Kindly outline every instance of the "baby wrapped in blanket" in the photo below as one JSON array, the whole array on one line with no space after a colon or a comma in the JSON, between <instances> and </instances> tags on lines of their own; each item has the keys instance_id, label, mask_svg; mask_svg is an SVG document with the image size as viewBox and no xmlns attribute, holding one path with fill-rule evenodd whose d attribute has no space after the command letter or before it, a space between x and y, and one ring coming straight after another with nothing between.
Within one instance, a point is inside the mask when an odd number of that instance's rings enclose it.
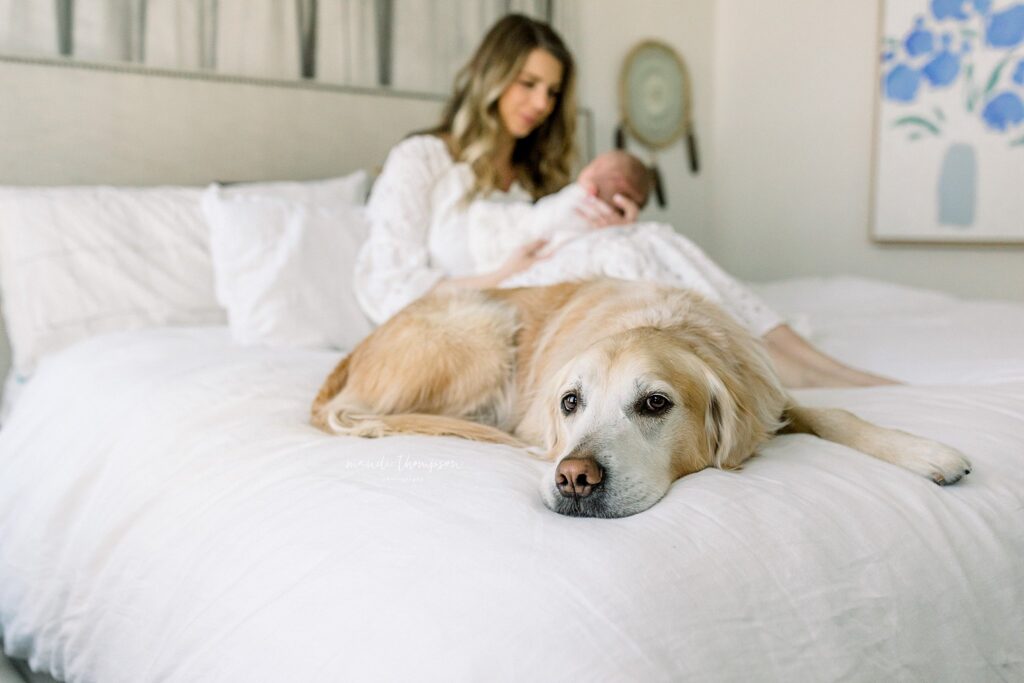
<instances>
[{"instance_id":1,"label":"baby wrapped in blanket","mask_svg":"<svg viewBox=\"0 0 1024 683\"><path fill-rule=\"evenodd\" d=\"M526 270L503 281L500 287L539 286L604 276L630 280L645 280L697 291L720 305L757 337L783 322L781 318L748 289L722 270L698 247L667 224L645 221L612 227L594 228L582 214L572 214L564 222L552 227L547 237L549 241L540 254L545 257ZM579 198L588 193L614 208L612 198L616 193L627 197L642 207L646 202L652 186L648 168L636 157L621 151L613 151L598 156L581 171L576 185Z\"/></svg>"}]
</instances>

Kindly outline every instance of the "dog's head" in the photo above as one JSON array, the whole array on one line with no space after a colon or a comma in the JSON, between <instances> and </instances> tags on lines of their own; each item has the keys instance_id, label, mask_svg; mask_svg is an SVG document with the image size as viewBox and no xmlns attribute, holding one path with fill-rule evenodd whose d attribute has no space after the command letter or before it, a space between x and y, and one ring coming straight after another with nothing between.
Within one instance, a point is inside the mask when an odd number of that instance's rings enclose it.
<instances>
[{"instance_id":1,"label":"dog's head","mask_svg":"<svg viewBox=\"0 0 1024 683\"><path fill-rule=\"evenodd\" d=\"M549 455L554 465L541 484L544 503L555 512L572 516L623 517L645 510L662 498L676 479L708 467L734 467L751 455L758 444L777 428L784 396L765 360L751 343L740 349L711 348L683 330L646 327L629 330L606 338L579 353L552 378L542 393L547 402Z\"/></svg>"}]
</instances>

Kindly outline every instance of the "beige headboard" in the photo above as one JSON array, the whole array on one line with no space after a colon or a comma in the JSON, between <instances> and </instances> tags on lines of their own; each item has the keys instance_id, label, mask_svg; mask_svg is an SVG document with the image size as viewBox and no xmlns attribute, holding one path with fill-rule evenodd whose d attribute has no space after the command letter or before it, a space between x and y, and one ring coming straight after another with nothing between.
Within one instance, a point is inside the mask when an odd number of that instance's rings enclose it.
<instances>
[{"instance_id":1,"label":"beige headboard","mask_svg":"<svg viewBox=\"0 0 1024 683\"><path fill-rule=\"evenodd\" d=\"M204 185L210 182L324 178L357 170L379 168L391 146L411 131L431 126L438 118L444 97L296 81L277 81L74 61L0 56L0 185L56 185L89 184L144 185L165 184ZM587 158L592 148L592 127L589 112L581 113L581 138ZM1 334L0 378L6 374L9 356L5 334Z\"/></svg>"},{"instance_id":2,"label":"beige headboard","mask_svg":"<svg viewBox=\"0 0 1024 683\"><path fill-rule=\"evenodd\" d=\"M25 185L94 184L203 184L215 180L311 179L379 165L390 147L408 132L428 126L438 118L441 97L289 81L272 81L65 61L0 57L0 183Z\"/></svg>"}]
</instances>

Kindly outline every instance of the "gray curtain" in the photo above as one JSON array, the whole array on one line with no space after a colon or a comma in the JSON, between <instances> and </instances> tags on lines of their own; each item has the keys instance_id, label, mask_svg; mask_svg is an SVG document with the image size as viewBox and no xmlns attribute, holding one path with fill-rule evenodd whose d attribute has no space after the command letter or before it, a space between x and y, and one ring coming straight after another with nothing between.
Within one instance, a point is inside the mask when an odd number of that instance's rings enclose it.
<instances>
[{"instance_id":1,"label":"gray curtain","mask_svg":"<svg viewBox=\"0 0 1024 683\"><path fill-rule=\"evenodd\" d=\"M142 61L142 28L144 24L144 0L74 0L73 5L73 55L85 60L96 61Z\"/></svg>"},{"instance_id":2,"label":"gray curtain","mask_svg":"<svg viewBox=\"0 0 1024 683\"><path fill-rule=\"evenodd\" d=\"M449 93L457 69L466 61L488 27L505 13L505 2L493 0L473 0L458 2L436 2L432 0L394 0L392 59L392 85L397 89Z\"/></svg>"},{"instance_id":3,"label":"gray curtain","mask_svg":"<svg viewBox=\"0 0 1024 683\"><path fill-rule=\"evenodd\" d=\"M391 55L393 60L392 85L399 89L446 93L451 90L456 72L468 59L490 26L508 12L518 12L543 20L553 19L552 0L463 0L459 1L431 0L392 0L394 8Z\"/></svg>"},{"instance_id":4,"label":"gray curtain","mask_svg":"<svg viewBox=\"0 0 1024 683\"><path fill-rule=\"evenodd\" d=\"M58 34L57 15L54 2L44 2L24 0L0 0L0 52L35 55L54 56L59 54L57 38Z\"/></svg>"},{"instance_id":5,"label":"gray curtain","mask_svg":"<svg viewBox=\"0 0 1024 683\"><path fill-rule=\"evenodd\" d=\"M283 79L314 78L320 81L373 87L382 84L401 90L449 93L456 71L464 63L488 28L509 10L551 20L572 45L572 10L578 0L295 0L0 0L0 53L59 55L62 49L72 57L95 61L125 61L178 70L206 69L221 73Z\"/></svg>"},{"instance_id":6,"label":"gray curtain","mask_svg":"<svg viewBox=\"0 0 1024 683\"><path fill-rule=\"evenodd\" d=\"M216 68L218 72L273 78L296 79L301 77L301 49L299 41L298 4L295 0L218 0L218 8L216 42Z\"/></svg>"},{"instance_id":7,"label":"gray curtain","mask_svg":"<svg viewBox=\"0 0 1024 683\"><path fill-rule=\"evenodd\" d=\"M215 69L216 65L217 0L148 0L146 9L144 33L144 60L147 65L163 68L185 70Z\"/></svg>"},{"instance_id":8,"label":"gray curtain","mask_svg":"<svg viewBox=\"0 0 1024 683\"><path fill-rule=\"evenodd\" d=\"M373 87L380 84L381 73L378 34L381 27L379 23L379 0L319 0L316 30L316 79L328 82Z\"/></svg>"}]
</instances>

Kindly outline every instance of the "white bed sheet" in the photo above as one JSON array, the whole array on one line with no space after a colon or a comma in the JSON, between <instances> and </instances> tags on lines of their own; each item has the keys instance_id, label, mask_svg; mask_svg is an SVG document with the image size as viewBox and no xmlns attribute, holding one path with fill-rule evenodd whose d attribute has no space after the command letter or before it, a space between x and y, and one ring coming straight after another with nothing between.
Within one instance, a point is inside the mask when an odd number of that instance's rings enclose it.
<instances>
[{"instance_id":1,"label":"white bed sheet","mask_svg":"<svg viewBox=\"0 0 1024 683\"><path fill-rule=\"evenodd\" d=\"M855 277L792 279L756 286L755 290L770 303L799 331L829 353L859 367L865 367L912 384L988 384L1024 381L1024 305L1009 301L960 299L944 293Z\"/></svg>"},{"instance_id":2,"label":"white bed sheet","mask_svg":"<svg viewBox=\"0 0 1024 683\"><path fill-rule=\"evenodd\" d=\"M707 470L677 482L663 501L644 513L617 521L559 517L542 506L536 489L545 466L512 449L445 438L400 437L378 440L329 437L306 425L308 402L336 359L332 354L235 347L223 329L150 331L95 338L44 362L0 434L0 625L7 652L68 681L527 680L1020 680L1024 675L1024 376L1024 340L1023 307L939 301L934 294L854 281L831 281L811 290L791 283L761 289L785 312L803 310L815 341L871 369L938 385L799 392L806 403L847 407L868 419L942 440L967 452L976 469L962 484L944 488L859 453L806 436L781 436L738 473ZM824 293L874 310L881 323L814 306ZM945 333L986 347L933 342L930 316L952 321ZM1017 351L989 364L996 336ZM901 328L891 329L885 310L900 294L906 307L889 311Z\"/></svg>"}]
</instances>

